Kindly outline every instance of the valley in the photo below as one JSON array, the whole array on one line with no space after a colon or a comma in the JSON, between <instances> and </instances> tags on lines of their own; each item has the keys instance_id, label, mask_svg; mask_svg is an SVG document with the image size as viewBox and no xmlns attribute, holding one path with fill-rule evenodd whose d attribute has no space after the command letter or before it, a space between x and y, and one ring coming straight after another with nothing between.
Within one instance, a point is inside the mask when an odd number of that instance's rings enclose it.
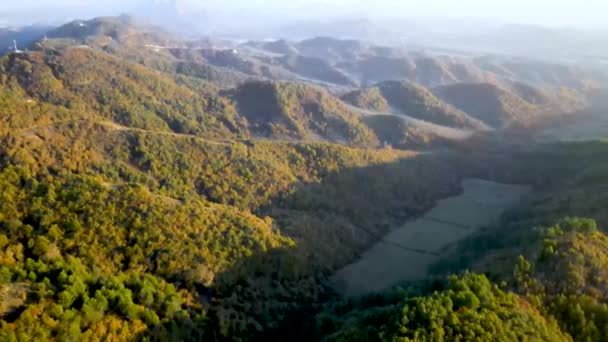
<instances>
[{"instance_id":1,"label":"valley","mask_svg":"<svg viewBox=\"0 0 608 342\"><path fill-rule=\"evenodd\" d=\"M193 341L391 341L480 340L601 341L607 339L608 267L608 197L605 193L608 148L605 91L608 87L608 71L507 54L460 53L323 36L310 38L244 41L177 34L127 16L75 20L53 27L1 32L2 41L24 36L30 44L21 51L7 51L0 59L0 341L44 340Z\"/></svg>"},{"instance_id":2,"label":"valley","mask_svg":"<svg viewBox=\"0 0 608 342\"><path fill-rule=\"evenodd\" d=\"M430 136L435 136L451 140L462 140L471 137L474 133L474 131L448 127L439 125L433 123L410 117L406 115L400 114L396 111L390 109L385 112L380 112L368 110L360 108L352 107L353 110L364 116L363 121L368 123L372 129L377 132L377 135L385 137L390 135L381 133L382 128L374 128L377 127L373 122L377 122L380 126L384 122L388 123L402 121L407 128L411 127L412 131L418 130Z\"/></svg>"},{"instance_id":3,"label":"valley","mask_svg":"<svg viewBox=\"0 0 608 342\"><path fill-rule=\"evenodd\" d=\"M389 232L373 247L364 253L358 261L338 271L332 280L339 292L348 296L357 296L386 290L400 283L420 281L428 279L430 266L448 255L447 250L479 229L497 222L504 212L520 202L531 189L521 186L507 185L474 179L466 179L462 182L463 194L440 200L437 205L417 218Z\"/></svg>"}]
</instances>

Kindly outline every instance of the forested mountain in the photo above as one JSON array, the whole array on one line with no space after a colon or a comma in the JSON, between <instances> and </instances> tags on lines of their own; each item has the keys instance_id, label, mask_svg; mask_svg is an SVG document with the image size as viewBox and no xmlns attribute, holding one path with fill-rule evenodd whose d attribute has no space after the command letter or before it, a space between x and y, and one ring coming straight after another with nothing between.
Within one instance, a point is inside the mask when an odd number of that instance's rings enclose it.
<instances>
[{"instance_id":1,"label":"forested mountain","mask_svg":"<svg viewBox=\"0 0 608 342\"><path fill-rule=\"evenodd\" d=\"M383 115L370 115L363 118L364 123L371 129L382 143L392 147L410 149L430 149L440 147L445 145L449 145L455 141L461 140L469 136L469 132L459 130L455 130L440 126L410 120L399 115L393 115L389 114Z\"/></svg>"},{"instance_id":2,"label":"forested mountain","mask_svg":"<svg viewBox=\"0 0 608 342\"><path fill-rule=\"evenodd\" d=\"M363 86L368 86L382 81L393 80L415 82L426 87L433 87L458 83L491 83L506 87L513 82L521 82L542 87L565 87L577 89L584 89L604 84L608 79L603 71L598 73L571 65L562 65L551 62L543 62L532 59L495 55L482 55L459 53L455 55L429 52L422 49L405 49L401 47L379 46L364 41L332 38L328 37L319 37L296 42L281 40L273 42L249 42L242 45L244 53L250 47L254 47L254 55L264 51L274 56L278 55L289 56L297 55L317 59L319 63L325 64L346 75L352 80ZM282 48L277 50L274 44L281 44Z\"/></svg>"},{"instance_id":3,"label":"forested mountain","mask_svg":"<svg viewBox=\"0 0 608 342\"><path fill-rule=\"evenodd\" d=\"M68 48L57 54L34 53L26 55L8 55L3 60L4 80L6 85L19 86L34 99L85 112L95 113L117 123L140 128L191 134L211 134L217 136L229 136L245 129L230 104L217 97L208 96L204 98L192 90L177 84L169 77L136 64L125 62L109 55L85 48ZM168 97L160 99L153 94L164 93Z\"/></svg>"},{"instance_id":4,"label":"forested mountain","mask_svg":"<svg viewBox=\"0 0 608 342\"><path fill-rule=\"evenodd\" d=\"M541 88L522 83L515 83L508 89L489 83L457 83L428 89L412 82L383 81L372 87L349 92L341 96L344 101L354 106L378 113L398 113L447 127L476 130L493 129L501 129L513 124L527 126L538 122L548 117L556 117L578 111L588 106L588 96L569 88L549 89Z\"/></svg>"},{"instance_id":5,"label":"forested mountain","mask_svg":"<svg viewBox=\"0 0 608 342\"><path fill-rule=\"evenodd\" d=\"M478 83L476 84L457 84L435 88L434 91L440 98L480 120L493 127L500 128L514 122L534 119L539 113L540 109L510 92L495 85L487 83Z\"/></svg>"},{"instance_id":6,"label":"forested mountain","mask_svg":"<svg viewBox=\"0 0 608 342\"><path fill-rule=\"evenodd\" d=\"M45 34L47 39L57 39L72 40L77 43L82 44L89 44L100 46L111 44L115 41L120 44L135 46L140 46L146 44L168 45L176 40L168 33L157 27L146 27L136 22L132 17L126 16L119 17L102 17L89 20L76 20L51 30Z\"/></svg>"},{"instance_id":7,"label":"forested mountain","mask_svg":"<svg viewBox=\"0 0 608 342\"><path fill-rule=\"evenodd\" d=\"M344 101L354 106L368 110L379 112L388 112L390 108L387 99L384 97L380 88L376 86L377 87L366 88L349 92L345 94L341 97Z\"/></svg>"},{"instance_id":8,"label":"forested mountain","mask_svg":"<svg viewBox=\"0 0 608 342\"><path fill-rule=\"evenodd\" d=\"M459 110L435 97L428 89L413 83L407 82L386 81L376 85L388 106L399 113L440 125L457 128L474 129L480 130L486 128L482 122L471 117L464 112ZM375 100L382 102L380 98ZM380 107L384 106L380 103Z\"/></svg>"},{"instance_id":9,"label":"forested mountain","mask_svg":"<svg viewBox=\"0 0 608 342\"><path fill-rule=\"evenodd\" d=\"M239 44L214 39L202 40L184 39L166 32L159 28L140 24L130 16L98 18L86 21L77 20L46 32L47 40L39 42L48 48L69 45L84 45L122 56L165 71L179 69L188 74L187 70L207 69L206 74L213 72L227 75L223 78L253 77L263 79L282 80L305 79L330 83L339 86L368 85L387 80L405 80L418 83L426 87L432 87L457 83L491 83L506 87L513 82L521 82L543 87L565 87L577 89L596 87L608 80L607 75L571 66L540 62L523 58L513 58L490 56L449 56L376 45L356 40L344 40L327 37L320 37L297 42L282 40L267 42L250 42Z\"/></svg>"},{"instance_id":10,"label":"forested mountain","mask_svg":"<svg viewBox=\"0 0 608 342\"><path fill-rule=\"evenodd\" d=\"M337 99L323 90L300 84L276 83L248 83L237 88L232 95L240 112L252 123L254 131L265 136L276 137L290 137L298 139L314 138L316 136L332 141L345 143L356 146L372 146L377 145L376 137L360 120L358 116Z\"/></svg>"},{"instance_id":11,"label":"forested mountain","mask_svg":"<svg viewBox=\"0 0 608 342\"><path fill-rule=\"evenodd\" d=\"M355 341L407 339L424 340L442 338L468 340L478 338L509 341L526 337L537 340L549 340L602 341L608 336L606 328L606 282L604 267L608 251L605 224L607 217L602 205L606 198L605 194L590 189L601 185L604 163L598 156L606 151L606 143L598 142L545 147L517 155L527 162L535 159L539 164L531 165L528 182L535 183L538 189L534 196L494 224L453 247L450 255L434 266L435 280L358 299L328 304L316 320L317 332L327 340ZM465 270L486 274L481 276L466 272L449 278L447 282L439 281L447 274ZM592 219L576 218L576 214L596 218L597 222Z\"/></svg>"},{"instance_id":12,"label":"forested mountain","mask_svg":"<svg viewBox=\"0 0 608 342\"><path fill-rule=\"evenodd\" d=\"M500 128L515 123L523 124L536 122L541 119L543 115L554 115L572 112L585 107L585 98L573 90L559 89L549 91L519 83L513 86L513 91L488 83L461 83L433 88L433 92L440 98L494 128Z\"/></svg>"},{"instance_id":13,"label":"forested mountain","mask_svg":"<svg viewBox=\"0 0 608 342\"><path fill-rule=\"evenodd\" d=\"M0 58L0 341L46 340L379 341L486 340L604 341L608 336L606 307L607 199L604 193L606 142L534 142L544 118L590 120L585 111L601 112L593 76L550 65L539 69L544 75L534 83L527 67L493 61L490 66L457 57L407 56L408 52L350 40L319 38L301 42L275 41L216 46L211 41L186 41L123 17L76 21L47 32L47 37L24 52L11 52ZM382 261L415 270L418 260L432 260L421 281L397 283L362 297L347 297L332 280L338 271L358 261L377 244L406 252L413 257ZM479 199L466 191L469 178L519 185L526 193L496 222L479 227L426 215L454 196L465 199L450 212L467 216L469 202L478 205L471 216L482 216L505 197L476 183ZM384 241L387 236L413 221L424 222L402 241ZM373 75L353 71L372 60L387 68ZM440 240L452 241L436 250L425 249L424 244ZM431 231L431 223L446 229Z\"/></svg>"}]
</instances>

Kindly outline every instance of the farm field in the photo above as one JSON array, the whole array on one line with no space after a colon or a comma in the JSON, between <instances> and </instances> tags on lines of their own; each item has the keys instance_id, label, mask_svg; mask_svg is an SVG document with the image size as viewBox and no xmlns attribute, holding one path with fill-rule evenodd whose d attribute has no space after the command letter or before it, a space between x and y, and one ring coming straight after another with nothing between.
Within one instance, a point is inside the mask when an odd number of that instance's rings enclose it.
<instances>
[{"instance_id":1,"label":"farm field","mask_svg":"<svg viewBox=\"0 0 608 342\"><path fill-rule=\"evenodd\" d=\"M423 280L428 274L428 267L439 259L449 246L463 239L482 227L495 222L507 210L519 202L529 192L529 188L524 186L508 185L476 179L467 179L462 182L463 194L442 200L423 216L402 226L388 234L362 256L360 260L341 269L333 276L332 281L337 290L347 296L356 296L387 289L401 282Z\"/></svg>"}]
</instances>

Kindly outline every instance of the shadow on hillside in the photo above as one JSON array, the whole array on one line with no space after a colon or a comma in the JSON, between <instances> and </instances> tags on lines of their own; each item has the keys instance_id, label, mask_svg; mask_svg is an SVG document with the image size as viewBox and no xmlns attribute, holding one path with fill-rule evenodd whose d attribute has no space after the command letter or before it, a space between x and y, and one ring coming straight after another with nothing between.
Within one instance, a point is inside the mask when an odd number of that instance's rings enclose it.
<instances>
[{"instance_id":1,"label":"shadow on hillside","mask_svg":"<svg viewBox=\"0 0 608 342\"><path fill-rule=\"evenodd\" d=\"M313 341L314 328L312 318L323 303L334 295L324 284L324 279L320 276L304 272L304 265L295 257L292 249L287 247L275 249L239 260L236 264L216 276L214 283L209 287L198 284L193 285L198 295L196 306L185 305L185 309L190 312L190 317L178 316L141 334L137 340L168 341L219 341L252 340L281 341L288 335L292 341Z\"/></svg>"},{"instance_id":2,"label":"shadow on hillside","mask_svg":"<svg viewBox=\"0 0 608 342\"><path fill-rule=\"evenodd\" d=\"M176 320L160 327L153 332L152 338L162 340L234 340L234 335L256 340L284 340L287 335L291 341L314 341L315 325L314 316L324 302L336 295L325 284L328 276L337 268L353 261L393 227L423 213L434 206L438 200L457 194L461 191L461 180L467 178L480 178L505 183L541 186L552 177L540 177L551 163L529 153L485 150L479 153L462 149L421 154L394 162L367 167L346 169L323 175L320 183L299 183L291 193L275 196L266 207L258 209L257 215L271 217L277 230L296 242L296 246L269 251L245 258L215 277L214 284L209 288L198 288L199 299L208 309L208 317L195 320Z\"/></svg>"}]
</instances>

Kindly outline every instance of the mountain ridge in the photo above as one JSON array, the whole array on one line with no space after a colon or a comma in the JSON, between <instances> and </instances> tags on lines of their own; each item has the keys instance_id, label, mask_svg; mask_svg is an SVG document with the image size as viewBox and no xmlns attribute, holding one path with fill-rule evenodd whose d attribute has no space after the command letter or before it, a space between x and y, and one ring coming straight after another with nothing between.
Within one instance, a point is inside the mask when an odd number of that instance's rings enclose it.
<instances>
[{"instance_id":1,"label":"mountain ridge","mask_svg":"<svg viewBox=\"0 0 608 342\"><path fill-rule=\"evenodd\" d=\"M169 35L145 28L125 17L72 22L29 50L12 52L0 58L0 340L159 340L378 341L406 339L596 341L606 340L608 240L603 230L608 222L605 191L608 144L604 141L570 142L538 139L545 126L567 129L560 121L606 125L604 92L591 93L602 80L577 68L500 56L476 58L377 46L353 39L318 38L300 42L234 43ZM331 282L340 269L359 262L374 272L389 263L423 271L420 282L405 282L363 297L349 298ZM363 256L379 243L389 257L367 265ZM509 185L516 184L522 199L502 208ZM494 211L505 214L493 223L475 227L476 219ZM446 208L455 218L435 210L453 197L466 199ZM404 231L403 241L384 240L388 235ZM393 249L407 250L411 257L394 258ZM360 277L371 285L379 279ZM396 272L386 278L402 279Z\"/></svg>"}]
</instances>

